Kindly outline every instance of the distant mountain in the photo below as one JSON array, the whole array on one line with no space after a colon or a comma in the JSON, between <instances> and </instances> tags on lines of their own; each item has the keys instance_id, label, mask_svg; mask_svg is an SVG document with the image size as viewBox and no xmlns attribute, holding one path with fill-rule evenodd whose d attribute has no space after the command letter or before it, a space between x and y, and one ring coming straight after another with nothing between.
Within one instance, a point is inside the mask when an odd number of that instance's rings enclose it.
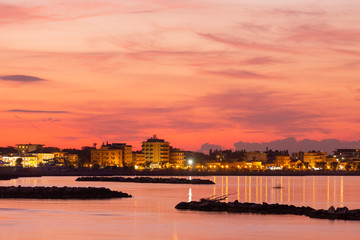
<instances>
[{"instance_id":1,"label":"distant mountain","mask_svg":"<svg viewBox=\"0 0 360 240\"><path fill-rule=\"evenodd\" d=\"M328 153L328 154L332 154L336 149L347 148L360 148L360 141L343 141L335 139L326 139L319 141L315 140L305 139L298 141L295 138L291 137L280 140L270 141L272 142L252 143L244 142L240 141L233 144L238 151L244 149L248 151L265 151L267 147L273 150L289 150L289 153L303 151L305 152L313 150L318 151L324 151Z\"/></svg>"}]
</instances>

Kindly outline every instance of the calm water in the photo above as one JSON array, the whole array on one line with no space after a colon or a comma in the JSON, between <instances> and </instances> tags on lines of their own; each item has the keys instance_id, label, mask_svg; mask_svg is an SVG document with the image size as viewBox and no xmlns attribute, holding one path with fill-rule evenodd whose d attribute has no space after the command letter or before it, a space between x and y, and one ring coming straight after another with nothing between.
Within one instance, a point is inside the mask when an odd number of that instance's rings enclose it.
<instances>
[{"instance_id":1,"label":"calm water","mask_svg":"<svg viewBox=\"0 0 360 240\"><path fill-rule=\"evenodd\" d=\"M302 216L291 216L215 213L184 211L178 211L173 207L180 201L198 200L202 197L208 197L214 195L230 194L228 201L238 200L243 201L293 204L299 206L305 205L317 208L327 208L332 205L336 207L345 206L352 208L360 208L360 177L310 177L235 177L210 177L217 185L185 185L91 182L75 182L75 177L58 177L26 178L0 182L4 186L16 185L29 186L84 186L107 187L113 190L120 190L131 194L135 197L130 199L96 200L0 200L0 239L72 239L76 240L105 239L170 239L174 240L183 239L277 239L360 239L360 222L335 221L312 219ZM281 190L273 187L275 186L282 186Z\"/></svg>"}]
</instances>

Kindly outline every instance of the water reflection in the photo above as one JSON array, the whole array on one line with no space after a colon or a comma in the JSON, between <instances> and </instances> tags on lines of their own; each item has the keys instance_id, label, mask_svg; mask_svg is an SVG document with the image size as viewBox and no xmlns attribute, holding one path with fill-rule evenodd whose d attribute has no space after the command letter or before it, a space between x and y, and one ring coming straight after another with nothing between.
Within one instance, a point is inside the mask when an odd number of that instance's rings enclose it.
<instances>
[{"instance_id":1,"label":"water reflection","mask_svg":"<svg viewBox=\"0 0 360 240\"><path fill-rule=\"evenodd\" d=\"M303 203L305 203L305 192L306 194L305 187L305 183L306 185L305 180L305 176L303 179Z\"/></svg>"},{"instance_id":2,"label":"water reflection","mask_svg":"<svg viewBox=\"0 0 360 240\"><path fill-rule=\"evenodd\" d=\"M288 203L290 203L290 195L291 197L290 192L291 188L290 181L290 177L288 177Z\"/></svg>"},{"instance_id":3,"label":"water reflection","mask_svg":"<svg viewBox=\"0 0 360 240\"><path fill-rule=\"evenodd\" d=\"M204 239L210 240L221 239L236 239L240 237L244 239L262 239L265 235L268 240L302 239L338 239L357 240L360 232L356 222L318 220L310 218L278 215L234 214L210 213L174 210L174 206L178 201L195 200L214 194L220 197L223 186L223 191L229 193L229 202L237 199L242 202L256 199L256 191L258 195L258 200L273 203L281 201L281 191L285 202L299 206L315 204L314 208L325 208L330 205L338 207L342 204L350 208L360 208L360 177L338 176L296 177L279 177L234 176L224 177L218 176L213 178L217 185L186 185L119 183L75 182L75 177L49 177L25 179L18 179L14 181L2 181L0 185L6 186L13 185L32 186L36 184L40 186L86 186L107 187L111 189L130 193L135 197L128 199L100 200L83 201L79 200L58 200L54 201L44 200L1 199L3 217L0 222L0 239L25 239L29 240L46 239L58 240L69 239L89 240L102 239L114 240L119 239L187 239L191 240ZM35 218L37 224L30 224ZM275 187L282 186L283 190Z\"/></svg>"},{"instance_id":4,"label":"water reflection","mask_svg":"<svg viewBox=\"0 0 360 240\"><path fill-rule=\"evenodd\" d=\"M329 207L330 203L330 178L328 175L327 180L327 207Z\"/></svg>"},{"instance_id":5,"label":"water reflection","mask_svg":"<svg viewBox=\"0 0 360 240\"><path fill-rule=\"evenodd\" d=\"M240 201L240 178L238 175L237 180L238 185L237 183L238 186L237 191L237 200Z\"/></svg>"},{"instance_id":6,"label":"water reflection","mask_svg":"<svg viewBox=\"0 0 360 240\"><path fill-rule=\"evenodd\" d=\"M226 176L226 194L225 192L226 196L226 199L224 200L228 201L228 194L229 196L228 187L228 176Z\"/></svg>"},{"instance_id":7,"label":"water reflection","mask_svg":"<svg viewBox=\"0 0 360 240\"><path fill-rule=\"evenodd\" d=\"M252 189L251 182L251 176L249 176L249 185L248 189L249 189L248 201L251 202L251 187Z\"/></svg>"},{"instance_id":8,"label":"water reflection","mask_svg":"<svg viewBox=\"0 0 360 240\"><path fill-rule=\"evenodd\" d=\"M345 201L344 197L345 193L344 184L344 177L330 177L328 176L324 177L306 176L302 177L280 176L279 177L273 176L269 177L263 176L239 176L233 177L225 176L221 176L221 180L220 184L216 181L218 177L213 177L213 181L216 183L212 188L212 194L209 196L226 196L225 201L232 201L237 200L241 202L259 202L280 203L304 205L315 207L319 205L319 202L325 204L324 208L332 205L343 206ZM191 195L191 189L189 189L189 202ZM217 189L221 186L221 190Z\"/></svg>"},{"instance_id":9,"label":"water reflection","mask_svg":"<svg viewBox=\"0 0 360 240\"><path fill-rule=\"evenodd\" d=\"M215 184L214 183L213 194L214 198L216 195L216 178L214 175L213 181Z\"/></svg>"},{"instance_id":10,"label":"water reflection","mask_svg":"<svg viewBox=\"0 0 360 240\"><path fill-rule=\"evenodd\" d=\"M344 197L344 193L343 184L344 186L343 181L343 176L341 176L341 180L340 189L341 187L340 194L340 206L343 207Z\"/></svg>"}]
</instances>

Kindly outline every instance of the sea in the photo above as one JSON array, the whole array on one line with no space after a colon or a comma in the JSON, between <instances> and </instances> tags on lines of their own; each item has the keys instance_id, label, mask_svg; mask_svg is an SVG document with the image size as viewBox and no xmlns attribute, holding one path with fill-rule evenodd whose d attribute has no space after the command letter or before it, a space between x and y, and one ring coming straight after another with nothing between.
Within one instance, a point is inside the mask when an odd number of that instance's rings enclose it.
<instances>
[{"instance_id":1,"label":"sea","mask_svg":"<svg viewBox=\"0 0 360 240\"><path fill-rule=\"evenodd\" d=\"M312 219L305 216L247 214L216 212L201 212L175 209L176 204L182 201L195 201L202 198L217 197L225 197L224 201L236 201L245 202L290 204L298 206L308 206L318 209L328 209L331 205L336 208L345 206L351 209L360 209L360 176L220 176L198 177L194 176L190 178L211 179L216 185L157 184L147 183L95 182L75 182L76 177L48 177L22 178L0 182L0 186L59 186L82 187L104 187L131 194L134 198L129 198L105 200L45 200L23 199L0 199L0 239L43 240L76 240L127 239L131 240L136 239L182 240L241 239L247 240L256 239L269 240L308 239L326 240L339 239L356 240L360 239L360 221L355 221Z\"/></svg>"}]
</instances>

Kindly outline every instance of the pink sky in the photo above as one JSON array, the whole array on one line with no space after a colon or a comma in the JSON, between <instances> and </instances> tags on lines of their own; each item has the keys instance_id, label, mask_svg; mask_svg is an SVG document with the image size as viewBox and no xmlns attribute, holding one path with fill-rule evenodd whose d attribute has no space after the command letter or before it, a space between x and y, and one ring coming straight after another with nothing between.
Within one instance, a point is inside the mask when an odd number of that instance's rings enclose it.
<instances>
[{"instance_id":1,"label":"pink sky","mask_svg":"<svg viewBox=\"0 0 360 240\"><path fill-rule=\"evenodd\" d=\"M105 141L114 142L127 142L139 150L141 141L155 134L171 142L174 146L185 149L196 150L204 143L218 144L230 148L236 141L261 142L290 137L316 139L336 138L342 140L360 140L360 2L356 0L328 0L324 1L296 0L136 0L128 1L106 0L83 1L37 0L0 0L0 146L4 146L30 142L62 147L79 147Z\"/></svg>"}]
</instances>

